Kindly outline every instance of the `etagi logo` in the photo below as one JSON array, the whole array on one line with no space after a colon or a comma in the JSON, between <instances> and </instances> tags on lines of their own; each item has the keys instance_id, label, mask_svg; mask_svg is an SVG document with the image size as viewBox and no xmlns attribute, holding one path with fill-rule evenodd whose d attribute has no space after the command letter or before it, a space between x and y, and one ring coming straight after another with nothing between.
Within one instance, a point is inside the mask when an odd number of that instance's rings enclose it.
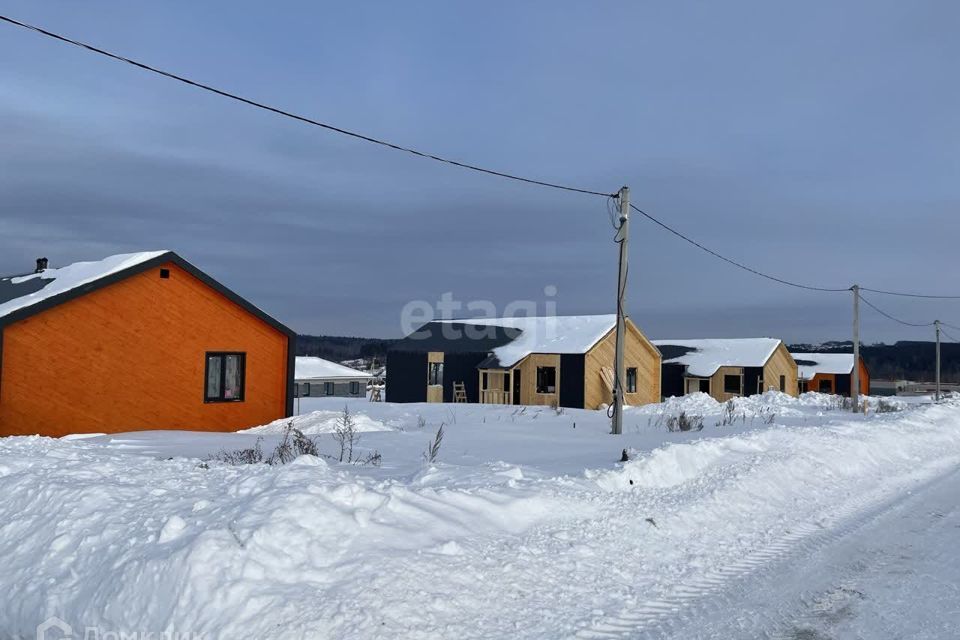
<instances>
[{"instance_id":1,"label":"etagi logo","mask_svg":"<svg viewBox=\"0 0 960 640\"><path fill-rule=\"evenodd\" d=\"M36 627L36 640L64 640L73 638L73 631L71 626L63 620L57 617L51 617Z\"/></svg>"}]
</instances>

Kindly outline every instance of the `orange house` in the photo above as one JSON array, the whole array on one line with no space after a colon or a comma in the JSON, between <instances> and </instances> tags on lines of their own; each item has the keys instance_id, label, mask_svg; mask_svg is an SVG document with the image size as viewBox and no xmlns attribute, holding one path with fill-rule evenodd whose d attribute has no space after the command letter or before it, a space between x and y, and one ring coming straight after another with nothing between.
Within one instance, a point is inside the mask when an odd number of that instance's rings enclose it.
<instances>
[{"instance_id":1,"label":"orange house","mask_svg":"<svg viewBox=\"0 0 960 640\"><path fill-rule=\"evenodd\" d=\"M833 353L799 353L791 353L798 365L798 374L799 391L803 393L808 391L847 396L851 395L854 360L853 354ZM859 386L860 394L868 396L870 388L870 377L869 372L861 357L859 363Z\"/></svg>"},{"instance_id":2,"label":"orange house","mask_svg":"<svg viewBox=\"0 0 960 640\"><path fill-rule=\"evenodd\" d=\"M83 262L48 270L46 259L39 259L34 273L0 279L0 436L37 434L56 437L68 434L160 429L231 431L266 423L292 414L295 333L171 251L115 255L96 262Z\"/></svg>"}]
</instances>

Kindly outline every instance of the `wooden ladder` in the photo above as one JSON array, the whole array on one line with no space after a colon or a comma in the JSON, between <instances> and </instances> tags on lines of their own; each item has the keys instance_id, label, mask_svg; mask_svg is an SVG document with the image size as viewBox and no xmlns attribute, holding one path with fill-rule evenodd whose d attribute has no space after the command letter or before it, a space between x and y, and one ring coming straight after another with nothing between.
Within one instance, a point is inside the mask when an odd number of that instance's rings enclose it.
<instances>
[{"instance_id":1,"label":"wooden ladder","mask_svg":"<svg viewBox=\"0 0 960 640\"><path fill-rule=\"evenodd\" d=\"M465 383L461 381L462 382L454 382L454 386L453 403L468 403L465 387Z\"/></svg>"}]
</instances>

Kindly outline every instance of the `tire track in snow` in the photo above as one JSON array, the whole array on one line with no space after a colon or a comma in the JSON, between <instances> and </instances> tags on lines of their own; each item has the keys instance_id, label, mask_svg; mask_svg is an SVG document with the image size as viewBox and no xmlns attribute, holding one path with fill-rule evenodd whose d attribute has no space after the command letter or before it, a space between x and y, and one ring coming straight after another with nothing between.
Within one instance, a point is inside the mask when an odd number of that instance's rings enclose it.
<instances>
[{"instance_id":1,"label":"tire track in snow","mask_svg":"<svg viewBox=\"0 0 960 640\"><path fill-rule=\"evenodd\" d=\"M840 542L880 519L920 492L960 473L960 457L935 462L903 479L897 490L885 488L846 502L835 514L836 524L828 529L816 523L794 527L789 534L736 562L674 587L670 594L595 621L590 627L579 630L575 636L587 640L601 640L642 637L646 638L701 637L702 621L735 609L746 593L757 583L800 566L815 552ZM824 592L803 594L799 601L787 603L773 611L751 612L763 620L761 628L782 629L805 608L809 609Z\"/></svg>"}]
</instances>

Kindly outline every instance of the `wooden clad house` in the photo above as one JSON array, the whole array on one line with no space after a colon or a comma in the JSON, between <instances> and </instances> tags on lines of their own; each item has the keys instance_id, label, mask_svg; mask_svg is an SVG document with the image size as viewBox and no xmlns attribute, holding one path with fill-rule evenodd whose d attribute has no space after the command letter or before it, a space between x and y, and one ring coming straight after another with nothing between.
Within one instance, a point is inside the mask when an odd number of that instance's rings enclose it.
<instances>
[{"instance_id":1,"label":"wooden clad house","mask_svg":"<svg viewBox=\"0 0 960 640\"><path fill-rule=\"evenodd\" d=\"M797 364L781 340L770 338L657 340L653 343L659 348L663 356L662 375L662 392L664 397L680 396L703 391L722 403L736 397L753 395L769 390L778 390L793 396L798 396L797 377Z\"/></svg>"},{"instance_id":2,"label":"wooden clad house","mask_svg":"<svg viewBox=\"0 0 960 640\"><path fill-rule=\"evenodd\" d=\"M367 390L367 386L373 379L373 375L319 357L297 356L295 366L295 379L298 397L365 397Z\"/></svg>"},{"instance_id":3,"label":"wooden clad house","mask_svg":"<svg viewBox=\"0 0 960 640\"><path fill-rule=\"evenodd\" d=\"M612 393L616 317L612 315L592 316L487 318L430 322L392 347L387 356L387 365L390 375L386 390L386 400L393 402L453 402L455 384L462 383L467 401L496 404L543 405L594 409L610 402ZM660 353L628 318L625 348L625 404L638 405L660 401Z\"/></svg>"},{"instance_id":4,"label":"wooden clad house","mask_svg":"<svg viewBox=\"0 0 960 640\"><path fill-rule=\"evenodd\" d=\"M847 396L851 395L854 360L853 354L796 352L792 354L798 366L799 393L810 391ZM861 357L859 363L859 371L860 393L866 395L870 393L870 377L869 372Z\"/></svg>"},{"instance_id":5,"label":"wooden clad house","mask_svg":"<svg viewBox=\"0 0 960 640\"><path fill-rule=\"evenodd\" d=\"M254 426L293 414L294 333L171 251L116 255L101 260L48 269L46 259L37 260L36 272L0 279L0 435L47 435L156 429L227 431Z\"/></svg>"}]
</instances>

